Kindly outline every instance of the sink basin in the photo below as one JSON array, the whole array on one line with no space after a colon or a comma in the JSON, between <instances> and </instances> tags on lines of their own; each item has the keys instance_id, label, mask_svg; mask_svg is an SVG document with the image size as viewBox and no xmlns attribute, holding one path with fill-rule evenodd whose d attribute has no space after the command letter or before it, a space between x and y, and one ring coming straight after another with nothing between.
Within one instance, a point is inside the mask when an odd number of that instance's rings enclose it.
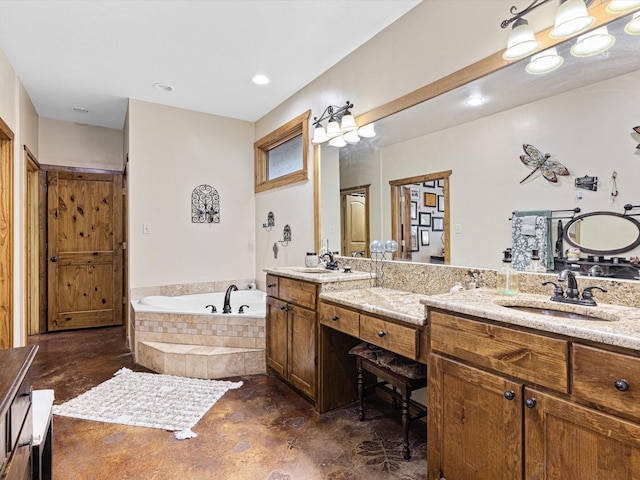
<instances>
[{"instance_id":1,"label":"sink basin","mask_svg":"<svg viewBox=\"0 0 640 480\"><path fill-rule=\"evenodd\" d=\"M566 318L576 320L591 320L602 321L606 319L595 316L585 315L581 313L568 312L551 308L532 307L528 306L510 305L507 306L503 305L507 308L524 312L554 317Z\"/></svg>"},{"instance_id":2,"label":"sink basin","mask_svg":"<svg viewBox=\"0 0 640 480\"><path fill-rule=\"evenodd\" d=\"M334 274L341 273L341 271L339 270L330 270L323 268L313 268L302 267L298 268L294 268L295 271L300 273L311 274Z\"/></svg>"},{"instance_id":3,"label":"sink basin","mask_svg":"<svg viewBox=\"0 0 640 480\"><path fill-rule=\"evenodd\" d=\"M513 298L497 300L494 303L503 307L522 312L527 313L544 316L575 320L600 321L613 321L618 320L618 316L609 309L596 306L588 306L555 302L548 300L522 299Z\"/></svg>"}]
</instances>

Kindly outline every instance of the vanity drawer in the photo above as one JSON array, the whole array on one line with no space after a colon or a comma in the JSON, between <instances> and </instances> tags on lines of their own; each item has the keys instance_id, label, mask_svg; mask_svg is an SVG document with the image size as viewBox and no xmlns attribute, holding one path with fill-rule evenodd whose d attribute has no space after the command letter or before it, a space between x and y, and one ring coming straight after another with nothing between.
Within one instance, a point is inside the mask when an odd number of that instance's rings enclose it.
<instances>
[{"instance_id":1,"label":"vanity drawer","mask_svg":"<svg viewBox=\"0 0 640 480\"><path fill-rule=\"evenodd\" d=\"M575 397L640 419L640 358L576 344L574 343L572 353L573 393ZM616 388L616 381L618 385L622 390Z\"/></svg>"},{"instance_id":2,"label":"vanity drawer","mask_svg":"<svg viewBox=\"0 0 640 480\"><path fill-rule=\"evenodd\" d=\"M438 312L430 312L431 349L462 359L476 365L500 372L534 384L548 387L560 392L568 393L568 341L561 340L467 319Z\"/></svg>"},{"instance_id":3,"label":"vanity drawer","mask_svg":"<svg viewBox=\"0 0 640 480\"><path fill-rule=\"evenodd\" d=\"M320 303L319 315L320 323L336 330L338 330L352 336L358 337L359 333L359 313L351 310L324 303Z\"/></svg>"},{"instance_id":4,"label":"vanity drawer","mask_svg":"<svg viewBox=\"0 0 640 480\"><path fill-rule=\"evenodd\" d=\"M359 336L363 340L408 358L416 360L419 354L418 341L418 333L417 328L413 328L409 326L404 326L367 315L361 313L360 318L360 332Z\"/></svg>"},{"instance_id":5,"label":"vanity drawer","mask_svg":"<svg viewBox=\"0 0 640 480\"><path fill-rule=\"evenodd\" d=\"M266 280L266 291L267 295L274 297L279 297L279 277L267 273Z\"/></svg>"},{"instance_id":6,"label":"vanity drawer","mask_svg":"<svg viewBox=\"0 0 640 480\"><path fill-rule=\"evenodd\" d=\"M316 310L316 304L317 288L315 283L306 282L282 277L279 280L279 298L285 301L294 303L301 306Z\"/></svg>"}]
</instances>

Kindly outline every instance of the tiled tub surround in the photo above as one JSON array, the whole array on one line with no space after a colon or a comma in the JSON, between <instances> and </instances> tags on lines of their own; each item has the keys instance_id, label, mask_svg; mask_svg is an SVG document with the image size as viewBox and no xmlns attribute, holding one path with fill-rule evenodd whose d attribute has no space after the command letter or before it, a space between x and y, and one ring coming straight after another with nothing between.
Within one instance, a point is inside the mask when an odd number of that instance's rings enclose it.
<instances>
[{"instance_id":1,"label":"tiled tub surround","mask_svg":"<svg viewBox=\"0 0 640 480\"><path fill-rule=\"evenodd\" d=\"M136 363L160 373L200 378L208 378L212 379L243 375L262 374L266 372L265 353L266 344L265 333L265 317L257 318L247 315L227 314L181 314L162 312L149 312L139 311L132 301L131 310L131 321L133 334L131 340ZM231 283L225 282L225 288Z\"/></svg>"}]
</instances>

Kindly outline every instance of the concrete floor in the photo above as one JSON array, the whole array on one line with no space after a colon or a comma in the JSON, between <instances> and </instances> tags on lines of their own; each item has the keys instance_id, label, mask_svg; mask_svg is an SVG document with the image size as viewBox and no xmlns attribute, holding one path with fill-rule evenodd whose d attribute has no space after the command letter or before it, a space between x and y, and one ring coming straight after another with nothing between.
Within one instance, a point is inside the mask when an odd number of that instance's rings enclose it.
<instances>
[{"instance_id":1,"label":"concrete floor","mask_svg":"<svg viewBox=\"0 0 640 480\"><path fill-rule=\"evenodd\" d=\"M315 412L312 405L276 377L259 375L229 379L244 381L240 389L228 391L193 428L199 437L180 441L175 439L172 432L144 427L135 427L54 416L53 443L53 476L55 480L227 480L289 480L426 479L426 428L423 422L413 422L411 436L412 460L406 461L401 458L402 432L399 413L375 398L367 403L367 421L359 422L356 405L320 415ZM123 327L97 329L30 336L30 343L41 346L33 366L34 388L54 388L57 404L61 404L108 379L120 368L127 367L137 371L148 371L135 365L125 343Z\"/></svg>"}]
</instances>

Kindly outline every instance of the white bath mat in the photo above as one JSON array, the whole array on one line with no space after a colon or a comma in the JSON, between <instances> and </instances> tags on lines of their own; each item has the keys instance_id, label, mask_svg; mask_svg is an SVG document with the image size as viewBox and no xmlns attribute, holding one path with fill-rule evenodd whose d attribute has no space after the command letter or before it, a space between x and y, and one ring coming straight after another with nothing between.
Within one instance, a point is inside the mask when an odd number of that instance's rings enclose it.
<instances>
[{"instance_id":1,"label":"white bath mat","mask_svg":"<svg viewBox=\"0 0 640 480\"><path fill-rule=\"evenodd\" d=\"M129 369L123 368L114 374L114 377L71 400L63 404L54 406L53 413L57 415L118 424L156 428L177 432L175 438L182 439L196 436L191 429L227 390L240 388L243 383L215 380L205 380L160 374L134 372Z\"/></svg>"}]
</instances>

